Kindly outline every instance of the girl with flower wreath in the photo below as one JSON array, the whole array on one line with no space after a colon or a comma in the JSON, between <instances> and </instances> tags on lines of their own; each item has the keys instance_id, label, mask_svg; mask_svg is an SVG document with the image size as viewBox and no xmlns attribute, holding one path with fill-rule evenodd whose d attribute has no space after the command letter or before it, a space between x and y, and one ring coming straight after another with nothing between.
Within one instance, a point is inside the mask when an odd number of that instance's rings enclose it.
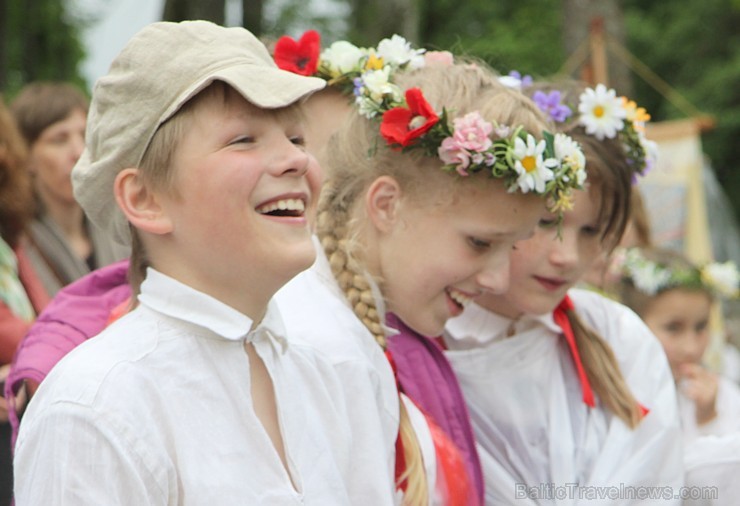
<instances>
[{"instance_id":1,"label":"girl with flower wreath","mask_svg":"<svg viewBox=\"0 0 740 506\"><path fill-rule=\"evenodd\" d=\"M637 313L658 338L666 353L677 388L680 419L685 443L689 444L702 435L723 435L740 431L740 388L730 380L714 373L704 367L702 361L710 340L709 322L711 306L715 298L737 297L740 278L733 263L711 263L698 268L676 251L660 248L628 249L621 267L619 290L621 301Z\"/></svg>"},{"instance_id":2,"label":"girl with flower wreath","mask_svg":"<svg viewBox=\"0 0 740 506\"><path fill-rule=\"evenodd\" d=\"M635 311L655 334L665 350L677 389L679 413L685 451L683 458L686 474L686 485L699 490L715 491L715 497L704 497L705 501L684 501L684 505L735 505L740 489L737 478L740 467L740 388L728 378L716 374L704 367L702 361L710 340L710 318L711 306L716 299L737 297L740 284L740 274L733 263L710 263L699 268L678 252L663 248L651 247L630 249L625 254L619 269L620 277L617 286L622 302Z\"/></svg>"},{"instance_id":3,"label":"girl with flower wreath","mask_svg":"<svg viewBox=\"0 0 740 506\"><path fill-rule=\"evenodd\" d=\"M486 504L561 505L590 504L638 504L646 498L636 495L639 486L681 486L683 477L674 388L665 358L658 342L638 317L624 307L596 293L573 288L603 251L612 249L620 239L629 216L633 176L645 169L649 154L632 109L603 85L586 89L565 85L558 89L525 89L542 109L565 121L561 128L584 148L588 180L584 191L576 191L572 209L566 211L560 227L550 212L544 212L533 237L517 243L511 259L510 288L505 294L483 294L470 303L463 314L448 321L444 337L447 353L467 399L485 476ZM561 107L578 99L577 115ZM673 492L666 492L666 504L673 504Z\"/></svg>"},{"instance_id":4,"label":"girl with flower wreath","mask_svg":"<svg viewBox=\"0 0 740 506\"><path fill-rule=\"evenodd\" d=\"M583 180L582 166L555 156L554 137L545 133L546 119L526 97L501 85L495 75L481 66L447 62L430 63L397 35L368 50L340 41L324 51L315 69L332 84L350 92L356 107L327 144L322 164L325 174L316 233L321 247L316 265L293 280L276 298L290 311L285 325L346 369L350 388L365 392L369 377L374 387L389 457L395 452L395 477L403 504L482 504L482 478L465 406L454 376L438 346L425 336L439 336L447 319L462 312L466 301L484 292L501 293L508 285L508 259L514 243L530 234L543 207L542 195L556 214ZM420 396L414 377L405 375L411 363L431 376L424 385L437 390ZM280 40L276 48L276 61L303 62L282 53ZM367 459L367 453L359 450L357 459ZM570 141L563 135L557 142Z\"/></svg>"}]
</instances>

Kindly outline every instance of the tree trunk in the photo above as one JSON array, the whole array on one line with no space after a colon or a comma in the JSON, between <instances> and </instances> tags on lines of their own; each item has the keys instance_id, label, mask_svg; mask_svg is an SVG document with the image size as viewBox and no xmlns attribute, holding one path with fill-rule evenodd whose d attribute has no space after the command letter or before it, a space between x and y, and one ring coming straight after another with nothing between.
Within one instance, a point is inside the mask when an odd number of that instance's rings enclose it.
<instances>
[{"instance_id":1,"label":"tree trunk","mask_svg":"<svg viewBox=\"0 0 740 506\"><path fill-rule=\"evenodd\" d=\"M263 17L263 0L242 0L242 25L257 37L262 37L263 27L262 23Z\"/></svg>"},{"instance_id":2,"label":"tree trunk","mask_svg":"<svg viewBox=\"0 0 740 506\"><path fill-rule=\"evenodd\" d=\"M166 0L162 16L163 21L172 21L177 22L187 20L201 19L211 21L218 24L223 25L225 20L225 0Z\"/></svg>"},{"instance_id":3,"label":"tree trunk","mask_svg":"<svg viewBox=\"0 0 740 506\"><path fill-rule=\"evenodd\" d=\"M603 22L604 37L614 41L621 46L626 47L625 27L623 14L618 0L563 0L563 6L562 13L564 21L563 40L567 55L573 54L584 41L587 46L593 21L600 18ZM629 69L620 61L608 52L608 48L604 47L606 52L603 56L607 59L606 64L608 79L607 85L616 89L619 94L632 96L632 79ZM595 54L585 62L593 76L593 64L595 59L597 67L600 54ZM596 48L600 47L597 40ZM574 77L584 77L580 74Z\"/></svg>"},{"instance_id":4,"label":"tree trunk","mask_svg":"<svg viewBox=\"0 0 740 506\"><path fill-rule=\"evenodd\" d=\"M418 44L420 21L420 15L419 0L351 0L351 13L350 17L351 31L350 40L360 45L374 46L383 38L396 34L401 35L413 43Z\"/></svg>"},{"instance_id":5,"label":"tree trunk","mask_svg":"<svg viewBox=\"0 0 740 506\"><path fill-rule=\"evenodd\" d=\"M0 92L1 92L7 89L8 80L7 76L9 64L8 49L8 43L7 39L9 32L9 8L7 0L0 0Z\"/></svg>"}]
</instances>

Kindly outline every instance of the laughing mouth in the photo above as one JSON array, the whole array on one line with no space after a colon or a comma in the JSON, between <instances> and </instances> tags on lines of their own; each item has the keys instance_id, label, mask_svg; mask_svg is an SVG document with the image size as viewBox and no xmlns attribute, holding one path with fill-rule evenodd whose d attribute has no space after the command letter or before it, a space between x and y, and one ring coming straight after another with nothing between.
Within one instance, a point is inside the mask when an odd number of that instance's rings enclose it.
<instances>
[{"instance_id":1,"label":"laughing mouth","mask_svg":"<svg viewBox=\"0 0 740 506\"><path fill-rule=\"evenodd\" d=\"M281 217L302 217L305 212L306 205L304 200L299 198L288 198L272 201L261 205L256 208L257 213L265 215Z\"/></svg>"},{"instance_id":2,"label":"laughing mouth","mask_svg":"<svg viewBox=\"0 0 740 506\"><path fill-rule=\"evenodd\" d=\"M453 301L461 307L466 307L472 301L472 297L469 296L453 288L447 290L450 297Z\"/></svg>"}]
</instances>

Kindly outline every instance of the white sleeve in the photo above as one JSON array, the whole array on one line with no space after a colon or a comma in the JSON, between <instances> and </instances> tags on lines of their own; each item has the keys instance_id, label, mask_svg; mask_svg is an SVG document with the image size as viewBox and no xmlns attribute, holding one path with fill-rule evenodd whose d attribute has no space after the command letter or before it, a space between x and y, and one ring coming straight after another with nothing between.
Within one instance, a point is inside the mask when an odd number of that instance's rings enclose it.
<instances>
[{"instance_id":1,"label":"white sleeve","mask_svg":"<svg viewBox=\"0 0 740 506\"><path fill-rule=\"evenodd\" d=\"M72 403L54 403L34 418L23 420L14 459L15 479L15 502L18 506L31 505L74 505L78 506L117 505L167 505L169 493L167 482L172 483L171 467L153 458L151 452L140 454L141 445L121 437L121 427L115 427L111 421L89 409Z\"/></svg>"}]
</instances>

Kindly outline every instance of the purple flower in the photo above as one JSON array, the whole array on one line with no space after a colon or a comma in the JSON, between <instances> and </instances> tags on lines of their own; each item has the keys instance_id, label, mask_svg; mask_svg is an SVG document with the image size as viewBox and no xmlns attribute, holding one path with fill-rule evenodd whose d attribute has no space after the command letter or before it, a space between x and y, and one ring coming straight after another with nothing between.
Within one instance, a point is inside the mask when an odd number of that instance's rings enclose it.
<instances>
[{"instance_id":1,"label":"purple flower","mask_svg":"<svg viewBox=\"0 0 740 506\"><path fill-rule=\"evenodd\" d=\"M509 76L514 78L520 81L520 87L525 88L532 85L533 80L530 75L526 75L522 76L521 73L515 70L511 70Z\"/></svg>"},{"instance_id":2,"label":"purple flower","mask_svg":"<svg viewBox=\"0 0 740 506\"><path fill-rule=\"evenodd\" d=\"M355 96L360 96L362 95L362 91L364 87L364 82L362 78L361 77L357 77L353 79L353 82L354 88L353 92Z\"/></svg>"},{"instance_id":3,"label":"purple flower","mask_svg":"<svg viewBox=\"0 0 740 506\"><path fill-rule=\"evenodd\" d=\"M537 90L532 96L533 100L540 109L548 114L555 122L562 123L569 117L572 115L572 111L567 105L561 104L561 94L559 90L554 90L547 93Z\"/></svg>"}]
</instances>

